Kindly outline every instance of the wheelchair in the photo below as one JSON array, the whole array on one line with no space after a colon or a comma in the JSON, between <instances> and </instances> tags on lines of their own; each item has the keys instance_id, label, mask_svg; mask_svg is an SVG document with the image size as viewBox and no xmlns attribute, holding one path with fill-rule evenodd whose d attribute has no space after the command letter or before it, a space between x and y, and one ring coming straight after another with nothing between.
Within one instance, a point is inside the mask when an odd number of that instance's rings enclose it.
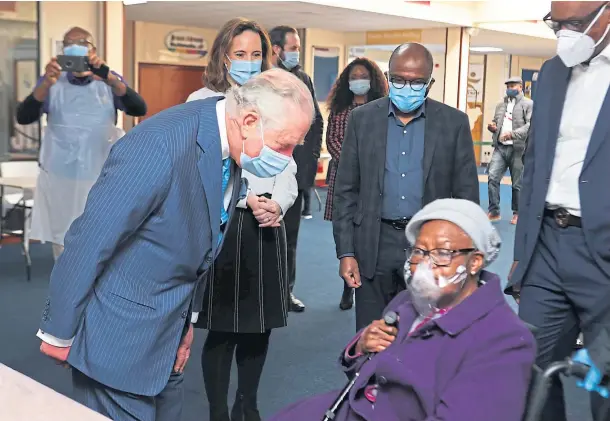
<instances>
[{"instance_id":1,"label":"wheelchair","mask_svg":"<svg viewBox=\"0 0 610 421\"><path fill-rule=\"evenodd\" d=\"M549 365L546 370L542 371L539 367L534 366L531 380L527 396L526 411L521 421L540 421L546 403L551 382L553 378L562 374L569 377L576 377L583 380L587 374L589 367L585 365L575 362L569 358L564 361L556 362ZM610 405L610 399L602 409L602 413L607 416Z\"/></svg>"}]
</instances>

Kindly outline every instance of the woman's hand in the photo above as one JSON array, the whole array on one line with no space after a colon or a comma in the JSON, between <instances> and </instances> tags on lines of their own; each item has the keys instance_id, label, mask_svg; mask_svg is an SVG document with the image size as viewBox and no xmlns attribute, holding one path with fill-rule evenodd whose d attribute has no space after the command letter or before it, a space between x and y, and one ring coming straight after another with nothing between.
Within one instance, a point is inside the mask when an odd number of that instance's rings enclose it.
<instances>
[{"instance_id":1,"label":"woman's hand","mask_svg":"<svg viewBox=\"0 0 610 421\"><path fill-rule=\"evenodd\" d=\"M253 213L259 223L259 227L263 228L268 227L280 227L279 220L281 216L281 209L277 202L274 201L263 196L258 196L258 209L253 209Z\"/></svg>"},{"instance_id":2,"label":"woman's hand","mask_svg":"<svg viewBox=\"0 0 610 421\"><path fill-rule=\"evenodd\" d=\"M375 353L383 351L393 343L398 331L396 327L388 326L383 319L373 321L363 332L356 346L356 353Z\"/></svg>"}]
</instances>

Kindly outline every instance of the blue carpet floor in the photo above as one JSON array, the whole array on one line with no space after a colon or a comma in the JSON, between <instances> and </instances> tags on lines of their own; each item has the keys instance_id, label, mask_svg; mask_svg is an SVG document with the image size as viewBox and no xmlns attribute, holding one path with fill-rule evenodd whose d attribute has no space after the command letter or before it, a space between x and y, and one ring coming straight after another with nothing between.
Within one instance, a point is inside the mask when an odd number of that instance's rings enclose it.
<instances>
[{"instance_id":1,"label":"blue carpet floor","mask_svg":"<svg viewBox=\"0 0 610 421\"><path fill-rule=\"evenodd\" d=\"M314 200L314 219L302 221L299 241L297 282L295 293L308 306L304 314L290 314L289 327L272 332L268 362L264 372L259 395L260 408L263 416L269 416L282 407L299 399L319 392L342 387L346 379L335 365L339 352L354 333L354 311L342 312L337 308L342 289L342 282L338 276L338 264L335 256L331 224L322 220L322 213L317 211L317 205ZM68 371L56 365L38 352L39 342L35 336L46 296L48 279L53 262L49 245L32 245L32 257L34 264L32 281L26 283L22 257L18 246L6 246L0 250L0 361L9 366L66 395L71 393L70 376ZM185 421L208 421L207 402L203 392L202 376L199 357L206 334L197 331L191 360L186 370ZM503 248L500 256L490 269L505 277L511 264L514 227L510 225L510 186L503 185L501 189L503 220L496 224L503 240ZM586 395L570 384L568 396L570 421L590 421ZM481 184L481 199L483 206L487 207L487 184ZM236 382L233 378L230 402L234 393ZM321 189L322 200L326 197Z\"/></svg>"}]
</instances>

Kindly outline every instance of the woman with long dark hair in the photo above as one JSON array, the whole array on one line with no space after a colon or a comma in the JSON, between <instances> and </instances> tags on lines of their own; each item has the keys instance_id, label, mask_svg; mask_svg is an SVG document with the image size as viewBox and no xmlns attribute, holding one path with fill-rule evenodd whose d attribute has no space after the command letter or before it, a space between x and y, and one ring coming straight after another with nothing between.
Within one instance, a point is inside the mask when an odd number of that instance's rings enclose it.
<instances>
[{"instance_id":1,"label":"woman with long dark hair","mask_svg":"<svg viewBox=\"0 0 610 421\"><path fill-rule=\"evenodd\" d=\"M215 263L207 275L201 314L197 315L195 327L209 330L202 354L202 365L205 388L209 403L209 421L261 421L257 406L257 392L267 354L271 330L286 326L289 301L287 270L287 255L284 223L282 219L297 197L296 164L292 160L287 168L275 177L261 178L244 170L241 175L249 181L248 197L238 202L230 223L226 223L223 244ZM210 59L204 79L205 87L191 94L189 101L222 95L233 86L245 84L249 79L270 68L271 45L267 33L254 21L239 18L228 21L218 33L210 53ZM236 398L230 415L227 402L231 368L234 357L237 363L238 387ZM275 211L261 214L260 204L263 200L272 204Z\"/></svg>"},{"instance_id":2,"label":"woman with long dark hair","mask_svg":"<svg viewBox=\"0 0 610 421\"><path fill-rule=\"evenodd\" d=\"M330 162L327 175L328 191L324 217L325 220L332 220L333 199L334 185L345 131L350 112L358 106L383 97L388 94L387 78L379 67L374 61L361 57L355 59L347 65L337 80L329 96L328 105L330 113L327 126L326 141L327 148L332 158ZM351 309L353 305L353 290L345 283L340 305L341 310Z\"/></svg>"}]
</instances>

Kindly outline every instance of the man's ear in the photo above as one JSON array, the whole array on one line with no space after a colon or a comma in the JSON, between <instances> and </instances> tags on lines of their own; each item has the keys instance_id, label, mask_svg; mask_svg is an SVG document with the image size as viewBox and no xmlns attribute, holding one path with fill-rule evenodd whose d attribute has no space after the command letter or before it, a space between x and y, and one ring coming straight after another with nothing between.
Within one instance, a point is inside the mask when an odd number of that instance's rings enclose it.
<instances>
[{"instance_id":1,"label":"man's ear","mask_svg":"<svg viewBox=\"0 0 610 421\"><path fill-rule=\"evenodd\" d=\"M279 56L281 52L281 47L277 45L273 45L272 47L272 51L273 55L275 55Z\"/></svg>"},{"instance_id":2,"label":"man's ear","mask_svg":"<svg viewBox=\"0 0 610 421\"><path fill-rule=\"evenodd\" d=\"M249 111L242 114L241 119L242 124L240 125L241 129L241 133L243 138L248 138L252 136L256 131L258 127L259 123L260 117L257 113L252 111Z\"/></svg>"}]
</instances>

